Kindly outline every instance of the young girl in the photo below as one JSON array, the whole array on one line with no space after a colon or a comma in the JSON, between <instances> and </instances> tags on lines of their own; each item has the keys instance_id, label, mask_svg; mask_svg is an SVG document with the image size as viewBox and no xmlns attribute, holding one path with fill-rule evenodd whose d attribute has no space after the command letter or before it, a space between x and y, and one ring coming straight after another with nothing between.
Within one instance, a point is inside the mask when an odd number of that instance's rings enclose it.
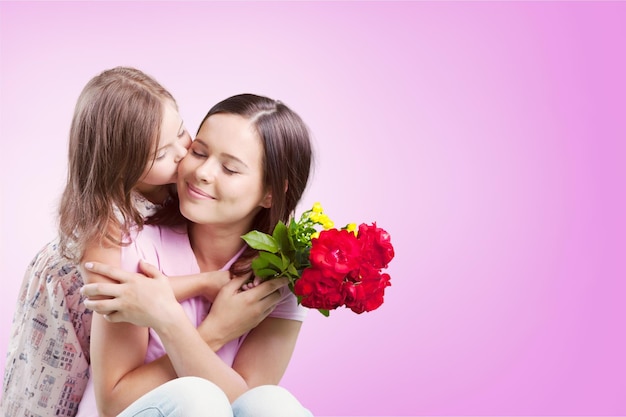
<instances>
[{"instance_id":1,"label":"young girl","mask_svg":"<svg viewBox=\"0 0 626 417\"><path fill-rule=\"evenodd\" d=\"M96 312L92 328L92 360L94 393L87 392L78 416L130 416L150 408L157 415L169 415L167 402L175 397L165 388L172 380L200 377L212 383L213 407L197 415L214 416L298 417L311 415L289 392L277 386L287 367L305 314L283 279L271 280L245 291L240 290L255 252L246 246L241 236L254 228L269 234L279 220L287 222L298 204L308 180L312 154L308 131L300 117L283 104L267 98L246 94L229 98L213 107L203 121L188 154L180 163L177 183L180 212L187 219L167 219L167 225L148 225L134 236L132 245L122 248L123 268L137 271L137 264L146 261L157 267L142 267L154 279L148 279L97 263L86 263L87 268L121 282L116 284L88 284L82 290L90 299L84 302ZM223 287L212 304L198 297L178 303L164 275L178 275L229 268L237 277ZM237 309L234 304L269 316L239 338L229 324ZM261 296L268 306L245 304L260 297L261 288L270 287ZM97 405L87 402L91 394L96 398ZM90 300L104 295L108 299Z\"/></svg>"},{"instance_id":2,"label":"young girl","mask_svg":"<svg viewBox=\"0 0 626 417\"><path fill-rule=\"evenodd\" d=\"M117 67L103 72L92 79L84 88L77 102L70 131L68 176L59 211L59 238L51 242L40 251L27 269L17 302L8 350L0 412L1 416L74 416L89 376L89 338L92 314L84 308L79 290L84 284L77 265L85 249L90 246L99 248L111 258L119 257L120 244L124 246L130 225L141 227L145 218L155 212L157 208L169 195L169 184L175 183L178 163L186 154L192 140L185 129L173 96L151 77L134 68ZM177 293L181 299L193 295L203 294L211 298L229 278L226 273L182 278Z\"/></svg>"}]
</instances>

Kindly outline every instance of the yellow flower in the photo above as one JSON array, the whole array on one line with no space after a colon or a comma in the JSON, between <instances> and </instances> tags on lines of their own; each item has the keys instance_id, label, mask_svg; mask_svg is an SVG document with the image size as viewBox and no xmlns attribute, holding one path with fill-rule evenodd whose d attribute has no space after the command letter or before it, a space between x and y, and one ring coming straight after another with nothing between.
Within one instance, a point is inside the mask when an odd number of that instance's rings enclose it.
<instances>
[{"instance_id":1,"label":"yellow flower","mask_svg":"<svg viewBox=\"0 0 626 417\"><path fill-rule=\"evenodd\" d=\"M314 213L310 215L310 219L315 223L318 224L322 224L322 214L316 213Z\"/></svg>"},{"instance_id":2,"label":"yellow flower","mask_svg":"<svg viewBox=\"0 0 626 417\"><path fill-rule=\"evenodd\" d=\"M316 231L317 232L312 233L311 235L311 239L316 239L318 238L320 233Z\"/></svg>"},{"instance_id":3,"label":"yellow flower","mask_svg":"<svg viewBox=\"0 0 626 417\"><path fill-rule=\"evenodd\" d=\"M324 229L328 230L334 226L334 224L327 215L322 213L322 214L317 215L315 220L314 221L318 224L322 225ZM313 215L311 217L313 220Z\"/></svg>"},{"instance_id":4,"label":"yellow flower","mask_svg":"<svg viewBox=\"0 0 626 417\"><path fill-rule=\"evenodd\" d=\"M357 234L357 227L356 223L351 223L346 226L346 230L350 232L354 233L355 237Z\"/></svg>"},{"instance_id":5,"label":"yellow flower","mask_svg":"<svg viewBox=\"0 0 626 417\"><path fill-rule=\"evenodd\" d=\"M320 203L318 202L316 202L313 206L312 211L315 213L322 213L322 207Z\"/></svg>"}]
</instances>

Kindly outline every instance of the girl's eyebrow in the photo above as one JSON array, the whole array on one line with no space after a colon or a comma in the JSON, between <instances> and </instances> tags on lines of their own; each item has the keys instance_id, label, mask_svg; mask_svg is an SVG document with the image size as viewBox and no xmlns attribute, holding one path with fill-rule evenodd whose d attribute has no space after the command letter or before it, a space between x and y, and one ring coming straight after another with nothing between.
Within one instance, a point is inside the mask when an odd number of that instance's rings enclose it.
<instances>
[{"instance_id":1,"label":"girl's eyebrow","mask_svg":"<svg viewBox=\"0 0 626 417\"><path fill-rule=\"evenodd\" d=\"M222 153L221 156L225 157L225 158L236 162L242 165L246 168L249 168L247 164L243 161L237 157L231 154L227 153ZM196 137L196 138L193 143L197 143L204 147L208 149L208 144L201 139Z\"/></svg>"}]
</instances>

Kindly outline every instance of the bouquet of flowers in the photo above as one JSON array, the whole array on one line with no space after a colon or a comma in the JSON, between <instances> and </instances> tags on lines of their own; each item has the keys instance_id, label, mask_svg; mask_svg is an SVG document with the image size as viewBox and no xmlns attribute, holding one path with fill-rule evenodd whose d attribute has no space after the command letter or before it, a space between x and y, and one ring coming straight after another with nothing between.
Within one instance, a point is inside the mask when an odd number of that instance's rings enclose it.
<instances>
[{"instance_id":1,"label":"bouquet of flowers","mask_svg":"<svg viewBox=\"0 0 626 417\"><path fill-rule=\"evenodd\" d=\"M279 221L271 235L256 231L249 232L242 237L249 246L259 251L259 256L252 261L252 269L258 278L265 279L280 277L289 277L289 287L303 306L318 309L324 316L329 316L329 310L344 306L359 314L366 311L372 311L382 305L385 288L391 285L389 274L381 272L394 257L394 249L391 243L389 233L376 226L375 222L369 225L362 223L358 227L353 223L340 229L334 228L334 224L323 211L320 203L315 203L311 210L305 211L297 222L293 218L288 226Z\"/></svg>"}]
</instances>

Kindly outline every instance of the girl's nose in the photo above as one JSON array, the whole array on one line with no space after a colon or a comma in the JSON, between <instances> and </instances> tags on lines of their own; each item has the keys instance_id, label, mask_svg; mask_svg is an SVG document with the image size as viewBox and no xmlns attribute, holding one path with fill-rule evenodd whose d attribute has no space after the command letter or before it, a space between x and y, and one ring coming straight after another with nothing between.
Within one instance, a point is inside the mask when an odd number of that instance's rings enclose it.
<instances>
[{"instance_id":1,"label":"girl's nose","mask_svg":"<svg viewBox=\"0 0 626 417\"><path fill-rule=\"evenodd\" d=\"M187 137L186 141L184 138L179 141L175 144L175 153L176 151L175 162L177 163L181 161L187 154L189 148L191 144L191 140Z\"/></svg>"}]
</instances>

